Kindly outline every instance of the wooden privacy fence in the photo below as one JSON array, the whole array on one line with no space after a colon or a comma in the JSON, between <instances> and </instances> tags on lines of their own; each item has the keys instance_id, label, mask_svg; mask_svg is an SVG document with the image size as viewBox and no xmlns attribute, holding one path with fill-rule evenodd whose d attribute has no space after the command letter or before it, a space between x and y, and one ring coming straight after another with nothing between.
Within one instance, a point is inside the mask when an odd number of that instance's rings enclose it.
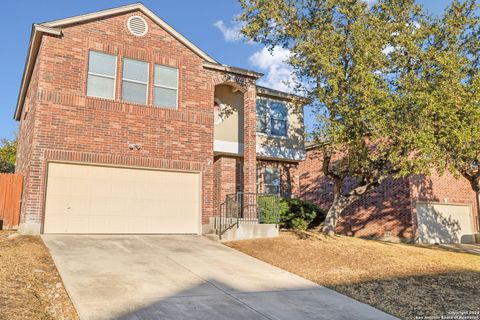
<instances>
[{"instance_id":1,"label":"wooden privacy fence","mask_svg":"<svg viewBox=\"0 0 480 320\"><path fill-rule=\"evenodd\" d=\"M20 216L21 199L22 191L22 186L23 180L21 175L13 174L8 174L0 173L0 220L3 220L3 229L17 229L19 224Z\"/></svg>"}]
</instances>

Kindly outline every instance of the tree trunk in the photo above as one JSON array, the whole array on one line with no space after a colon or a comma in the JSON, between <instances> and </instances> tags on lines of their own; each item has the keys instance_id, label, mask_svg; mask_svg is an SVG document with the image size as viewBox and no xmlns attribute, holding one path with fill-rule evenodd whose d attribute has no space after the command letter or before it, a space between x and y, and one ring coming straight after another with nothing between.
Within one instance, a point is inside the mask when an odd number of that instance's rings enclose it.
<instances>
[{"instance_id":1,"label":"tree trunk","mask_svg":"<svg viewBox=\"0 0 480 320\"><path fill-rule=\"evenodd\" d=\"M332 204L327 213L322 231L326 234L331 235L335 233L338 217L345 208L344 201L341 191L342 191L342 181L338 179L334 182L334 188L333 192L334 198Z\"/></svg>"},{"instance_id":2,"label":"tree trunk","mask_svg":"<svg viewBox=\"0 0 480 320\"><path fill-rule=\"evenodd\" d=\"M322 231L325 234L331 235L335 234L338 218L343 211L351 204L361 197L361 196L380 184L384 179L383 177L377 181L365 184L358 186L351 191L345 195L342 194L342 186L343 182L341 179L337 179L334 183L334 198L332 204L327 213Z\"/></svg>"},{"instance_id":3,"label":"tree trunk","mask_svg":"<svg viewBox=\"0 0 480 320\"><path fill-rule=\"evenodd\" d=\"M322 231L326 234L330 235L334 235L336 230L337 222L338 218L344 209L346 208L344 196L338 195L340 196L335 197L333 202L327 213Z\"/></svg>"}]
</instances>

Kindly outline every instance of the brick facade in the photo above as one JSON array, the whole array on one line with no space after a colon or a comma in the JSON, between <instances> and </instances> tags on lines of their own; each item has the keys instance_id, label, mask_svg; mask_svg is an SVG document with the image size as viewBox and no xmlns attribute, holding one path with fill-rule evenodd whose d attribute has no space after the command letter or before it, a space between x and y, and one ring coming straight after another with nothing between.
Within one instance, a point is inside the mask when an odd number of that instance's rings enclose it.
<instances>
[{"instance_id":1,"label":"brick facade","mask_svg":"<svg viewBox=\"0 0 480 320\"><path fill-rule=\"evenodd\" d=\"M300 197L300 189L299 164L295 162L291 162L268 160L263 160L259 159L257 162L257 172L258 176L257 183L258 184L257 189L259 193L264 193L263 182L264 184L263 172L262 174L263 169L270 167L279 169L280 173L280 194L283 198Z\"/></svg>"},{"instance_id":2,"label":"brick facade","mask_svg":"<svg viewBox=\"0 0 480 320\"><path fill-rule=\"evenodd\" d=\"M449 172L441 176L435 174L429 177L421 176L414 176L404 179L388 179L381 185L362 197L346 209L338 221L337 232L348 235L362 237L398 238L407 240L415 238L416 218L416 201L425 201L470 204L477 224L476 229L478 231L478 220L475 195L466 179L460 177L455 179ZM322 165L322 160L315 148L307 149L307 159L299 164L300 186L300 198L316 203L327 211L333 200L333 184L326 178L321 169Z\"/></svg>"},{"instance_id":3,"label":"brick facade","mask_svg":"<svg viewBox=\"0 0 480 320\"><path fill-rule=\"evenodd\" d=\"M243 161L240 157L224 156L216 156L214 164L214 212L217 216L219 213L220 205L225 199L227 195L236 193L242 191L243 187L242 175L243 167Z\"/></svg>"},{"instance_id":4,"label":"brick facade","mask_svg":"<svg viewBox=\"0 0 480 320\"><path fill-rule=\"evenodd\" d=\"M244 92L245 104L245 159L243 167L244 190L255 191L255 134L255 103L256 95L255 78L205 68L203 59L176 39L141 12L133 12L62 27L62 36L43 35L34 70L20 119L19 146L17 162L17 173L22 174L25 180L21 218L21 228L24 233L40 233L43 219L47 169L48 161L67 161L137 167L195 171L202 174L202 223L206 223L214 213L214 187L216 176L213 148L213 105L215 85L226 83L239 87ZM149 81L147 105L121 102L121 62L126 57L149 62L150 80L153 76L153 64L161 64L179 68L178 109L174 110L153 107L153 82ZM117 74L114 100L86 97L86 84L88 65L88 53L91 50L117 55ZM143 37L132 36L126 29L126 20L134 14L142 16L149 24L149 32ZM143 145L140 150L131 150L127 147L132 143Z\"/></svg>"}]
</instances>

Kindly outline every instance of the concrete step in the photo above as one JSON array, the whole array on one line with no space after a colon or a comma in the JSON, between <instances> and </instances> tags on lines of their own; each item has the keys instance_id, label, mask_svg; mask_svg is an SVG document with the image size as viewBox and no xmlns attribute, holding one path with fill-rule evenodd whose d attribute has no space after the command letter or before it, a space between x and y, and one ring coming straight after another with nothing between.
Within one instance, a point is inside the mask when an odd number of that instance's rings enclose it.
<instances>
[{"instance_id":1,"label":"concrete step","mask_svg":"<svg viewBox=\"0 0 480 320\"><path fill-rule=\"evenodd\" d=\"M250 239L270 237L275 237L279 235L279 229L277 225L273 224L239 224L238 228L235 226L227 230L220 238L215 232L210 232L203 235L212 240L221 242L230 241Z\"/></svg>"},{"instance_id":2,"label":"concrete step","mask_svg":"<svg viewBox=\"0 0 480 320\"><path fill-rule=\"evenodd\" d=\"M217 234L213 233L206 233L208 234L204 234L202 235L209 239L213 241L220 242L219 236Z\"/></svg>"}]
</instances>

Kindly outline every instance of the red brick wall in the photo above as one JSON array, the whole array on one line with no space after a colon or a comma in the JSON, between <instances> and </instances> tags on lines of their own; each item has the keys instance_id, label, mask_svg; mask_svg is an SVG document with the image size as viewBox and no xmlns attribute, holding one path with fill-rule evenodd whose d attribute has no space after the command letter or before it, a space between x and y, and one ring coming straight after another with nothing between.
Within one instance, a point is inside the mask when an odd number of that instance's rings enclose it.
<instances>
[{"instance_id":1,"label":"red brick wall","mask_svg":"<svg viewBox=\"0 0 480 320\"><path fill-rule=\"evenodd\" d=\"M241 176L239 172L241 168L242 159L237 157L221 156L215 157L214 168L214 213L219 215L220 204L225 201L226 195L233 194L239 191L239 187L242 185Z\"/></svg>"},{"instance_id":2,"label":"red brick wall","mask_svg":"<svg viewBox=\"0 0 480 320\"><path fill-rule=\"evenodd\" d=\"M145 18L149 25L149 31L145 37L132 36L126 29L126 19L134 13L96 20L63 28L61 37L44 36L38 58L40 67L29 87L33 101L27 101L24 110L31 108L35 112L28 112L26 120L21 121L19 156L19 170L26 179L22 211L22 221L40 224L43 219L47 160L60 160L198 171L202 173L202 201L203 223L213 214L213 182L214 178L213 149L213 108L214 86L222 80L231 78L212 70L205 69L201 58L180 43L143 14L136 12ZM121 88L121 62L123 57L149 61L152 80L154 63L170 65L179 68L179 100L178 111L152 107L152 81L150 81L149 96L147 106L120 102ZM117 55L116 101L85 97L89 50L96 50ZM251 164L255 149L249 150L255 138L255 87L252 79L243 79L247 93L245 107L247 111L246 124L251 130L246 130L248 137L245 141L246 157L252 169L247 169L248 185L252 184L251 172L255 173L255 164ZM142 145L141 150L128 150L128 143L138 143Z\"/></svg>"},{"instance_id":3,"label":"red brick wall","mask_svg":"<svg viewBox=\"0 0 480 320\"><path fill-rule=\"evenodd\" d=\"M35 64L30 83L26 96L20 122L18 137L18 143L16 161L15 172L23 176L23 183L22 200L20 222L24 222L29 216L36 220L36 215L40 209L39 204L35 205L28 205L27 199L34 199L35 203L39 201L38 187L39 165L39 160L33 157L36 121L38 107L36 97L39 83L39 79L42 65L40 58L36 58Z\"/></svg>"},{"instance_id":4,"label":"red brick wall","mask_svg":"<svg viewBox=\"0 0 480 320\"><path fill-rule=\"evenodd\" d=\"M287 198L300 196L299 187L299 169L298 171L299 164L295 162L289 162L269 160L257 160L257 168L265 168L269 167L278 168L280 171L280 192L281 196ZM260 186L260 193L264 192L263 191L263 174L261 173L259 178Z\"/></svg>"},{"instance_id":5,"label":"red brick wall","mask_svg":"<svg viewBox=\"0 0 480 320\"><path fill-rule=\"evenodd\" d=\"M338 222L337 232L344 234L356 236L389 237L413 238L413 228L409 181L406 179L396 180L390 179L358 200L352 205L344 211ZM327 211L333 200L333 186L327 177L325 177L321 169L322 163L321 156L316 154L317 150L307 150L306 160L299 164L300 180L300 198L316 203ZM353 187L353 180L350 186Z\"/></svg>"},{"instance_id":6,"label":"red brick wall","mask_svg":"<svg viewBox=\"0 0 480 320\"><path fill-rule=\"evenodd\" d=\"M410 176L411 191L412 207L415 215L416 211L416 201L423 201L449 203L467 204L471 205L472 214L474 221L475 230L480 230L479 223L476 195L472 189L470 183L464 178L460 176L456 177L447 171L441 175L435 173L427 177L420 175Z\"/></svg>"}]
</instances>

